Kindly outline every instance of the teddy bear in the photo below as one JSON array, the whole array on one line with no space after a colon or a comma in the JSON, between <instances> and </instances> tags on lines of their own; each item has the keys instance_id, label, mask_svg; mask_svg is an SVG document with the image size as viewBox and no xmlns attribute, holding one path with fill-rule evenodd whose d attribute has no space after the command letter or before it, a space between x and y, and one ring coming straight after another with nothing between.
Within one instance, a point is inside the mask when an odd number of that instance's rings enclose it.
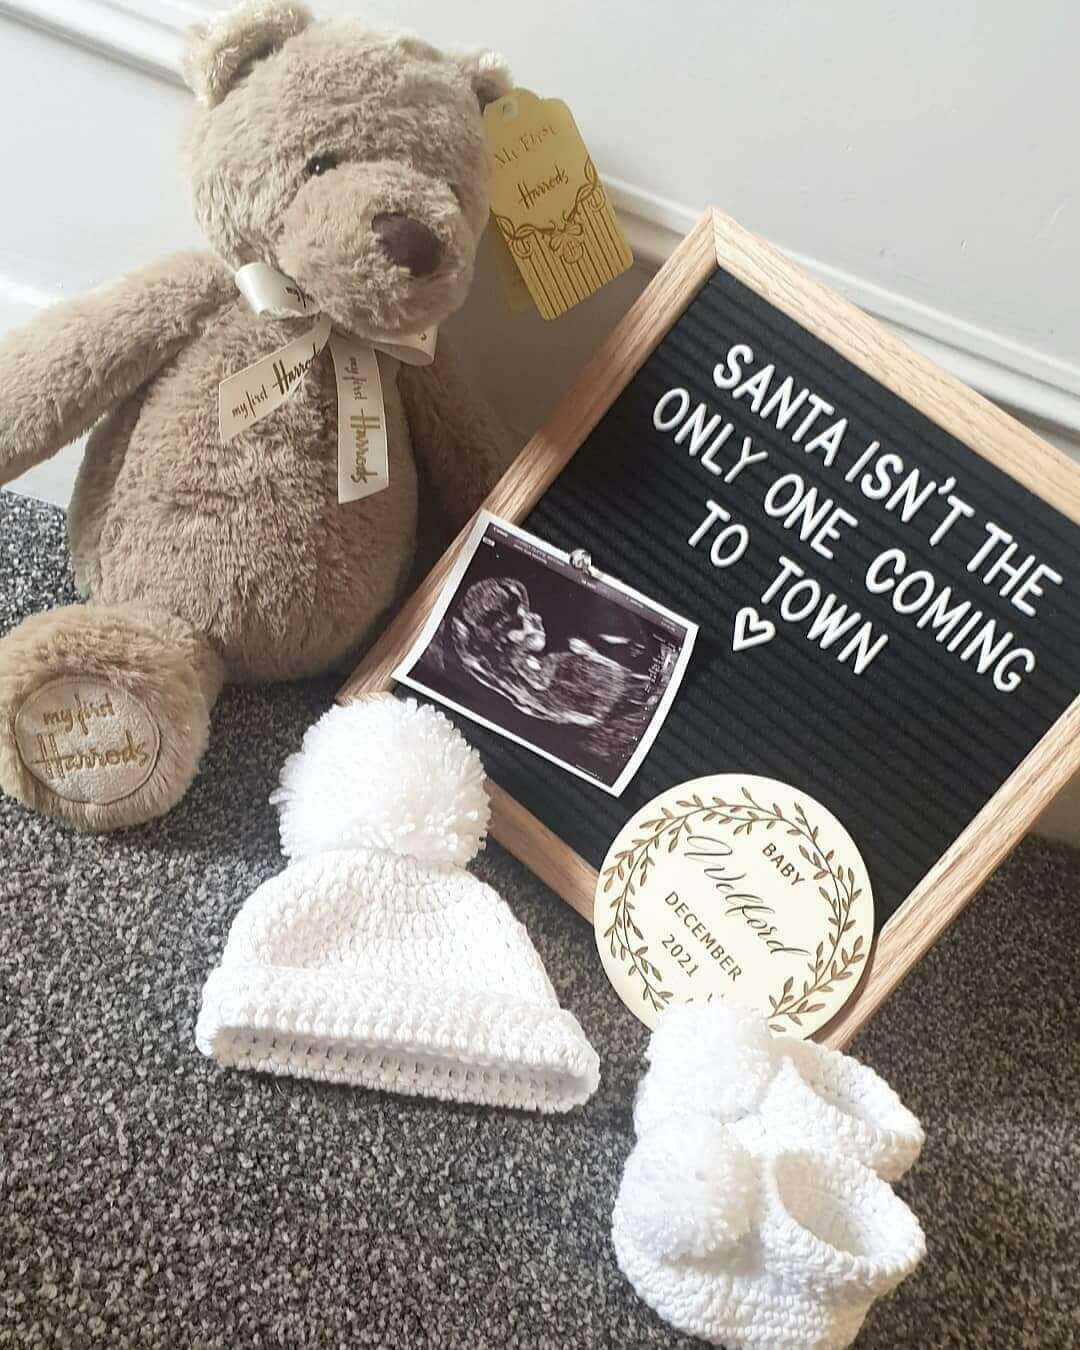
<instances>
[{"instance_id":1,"label":"teddy bear","mask_svg":"<svg viewBox=\"0 0 1080 1350\"><path fill-rule=\"evenodd\" d=\"M395 344L446 319L465 300L488 211L488 164L481 110L510 89L507 74L493 54L447 55L411 36L371 31L355 19L319 21L288 0L255 0L192 31L184 74L198 101L187 149L194 213L212 251L177 254L79 298L56 305L0 343L0 485L92 428L71 502L67 525L76 585L86 603L31 616L0 641L0 790L78 829L103 831L145 822L169 810L188 789L208 741L211 711L223 683L286 681L346 667L372 639L414 578L438 556L491 489L506 458L495 423L467 390L444 339L426 367L401 364ZM286 401L226 440L218 418L221 382L309 333L313 315L354 344L371 344L381 389L388 482L359 500L338 501L338 380L326 349L299 363ZM300 301L295 310L254 307L237 289L237 276L257 263Z\"/></svg>"}]
</instances>

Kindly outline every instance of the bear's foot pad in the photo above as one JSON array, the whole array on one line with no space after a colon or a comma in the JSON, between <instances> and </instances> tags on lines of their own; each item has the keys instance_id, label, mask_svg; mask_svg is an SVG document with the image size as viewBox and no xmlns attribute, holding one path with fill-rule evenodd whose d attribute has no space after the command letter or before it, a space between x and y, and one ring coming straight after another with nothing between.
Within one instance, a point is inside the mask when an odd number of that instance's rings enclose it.
<instances>
[{"instance_id":1,"label":"bear's foot pad","mask_svg":"<svg viewBox=\"0 0 1080 1350\"><path fill-rule=\"evenodd\" d=\"M131 796L147 783L157 765L161 747L161 730L143 702L129 691L100 677L81 677L68 674L36 687L18 707L14 720L15 746L24 769L45 789L66 802L104 807Z\"/></svg>"}]
</instances>

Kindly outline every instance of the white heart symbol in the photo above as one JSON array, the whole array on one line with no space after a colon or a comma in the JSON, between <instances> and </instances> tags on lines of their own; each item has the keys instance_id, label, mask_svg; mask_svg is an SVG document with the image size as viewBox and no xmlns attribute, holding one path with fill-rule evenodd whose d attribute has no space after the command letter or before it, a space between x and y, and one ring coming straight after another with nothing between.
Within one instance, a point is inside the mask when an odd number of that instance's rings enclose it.
<instances>
[{"instance_id":1,"label":"white heart symbol","mask_svg":"<svg viewBox=\"0 0 1080 1350\"><path fill-rule=\"evenodd\" d=\"M775 624L770 620L761 618L755 608L747 606L739 610L735 617L732 647L734 653L769 642L776 636Z\"/></svg>"}]
</instances>

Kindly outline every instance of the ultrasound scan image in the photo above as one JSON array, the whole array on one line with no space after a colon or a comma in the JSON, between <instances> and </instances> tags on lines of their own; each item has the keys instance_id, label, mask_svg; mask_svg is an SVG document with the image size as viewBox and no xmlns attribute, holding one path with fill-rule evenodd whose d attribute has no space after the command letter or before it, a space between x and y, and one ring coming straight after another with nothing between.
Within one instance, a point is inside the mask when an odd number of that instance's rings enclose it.
<instances>
[{"instance_id":1,"label":"ultrasound scan image","mask_svg":"<svg viewBox=\"0 0 1080 1350\"><path fill-rule=\"evenodd\" d=\"M611 789L623 776L636 750L655 735L653 724L693 628L600 578L490 521L463 573L429 643L410 670L407 683Z\"/></svg>"}]
</instances>

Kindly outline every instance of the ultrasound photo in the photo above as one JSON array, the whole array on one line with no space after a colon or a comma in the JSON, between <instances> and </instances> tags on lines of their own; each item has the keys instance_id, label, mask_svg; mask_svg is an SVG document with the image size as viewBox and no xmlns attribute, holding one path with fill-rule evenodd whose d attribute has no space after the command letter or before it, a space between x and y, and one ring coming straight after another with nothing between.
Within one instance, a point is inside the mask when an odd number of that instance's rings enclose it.
<instances>
[{"instance_id":1,"label":"ultrasound photo","mask_svg":"<svg viewBox=\"0 0 1080 1350\"><path fill-rule=\"evenodd\" d=\"M419 638L396 671L393 678L614 794L621 794L648 751L677 692L697 634L696 626L592 568L484 511L479 518Z\"/></svg>"}]
</instances>

